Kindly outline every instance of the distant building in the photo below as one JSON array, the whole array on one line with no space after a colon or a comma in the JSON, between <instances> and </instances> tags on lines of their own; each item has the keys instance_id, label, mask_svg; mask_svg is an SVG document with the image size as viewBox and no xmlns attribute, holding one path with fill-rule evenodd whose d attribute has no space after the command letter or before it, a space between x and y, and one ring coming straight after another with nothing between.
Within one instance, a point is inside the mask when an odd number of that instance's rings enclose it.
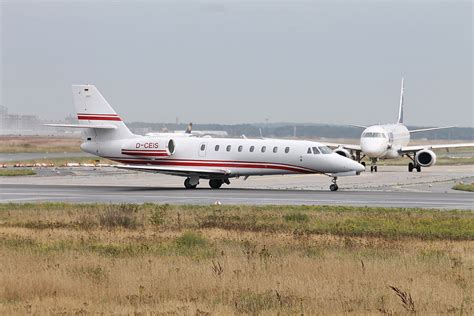
<instances>
[{"instance_id":1,"label":"distant building","mask_svg":"<svg viewBox=\"0 0 474 316\"><path fill-rule=\"evenodd\" d=\"M57 132L49 127L43 126L46 122L42 120L36 115L32 115L10 114L6 106L0 106L0 135L41 135L54 134Z\"/></svg>"}]
</instances>

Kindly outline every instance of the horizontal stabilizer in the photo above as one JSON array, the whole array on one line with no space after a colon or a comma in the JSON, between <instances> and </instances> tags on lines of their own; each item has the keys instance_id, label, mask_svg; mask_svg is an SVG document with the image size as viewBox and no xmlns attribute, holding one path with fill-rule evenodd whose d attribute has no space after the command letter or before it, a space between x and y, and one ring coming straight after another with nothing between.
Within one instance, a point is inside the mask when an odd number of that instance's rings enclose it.
<instances>
[{"instance_id":1,"label":"horizontal stabilizer","mask_svg":"<svg viewBox=\"0 0 474 316\"><path fill-rule=\"evenodd\" d=\"M118 126L112 125L94 125L90 124L86 125L74 124L44 124L44 126L56 127L75 128L83 128L102 129L116 129L117 127Z\"/></svg>"}]
</instances>

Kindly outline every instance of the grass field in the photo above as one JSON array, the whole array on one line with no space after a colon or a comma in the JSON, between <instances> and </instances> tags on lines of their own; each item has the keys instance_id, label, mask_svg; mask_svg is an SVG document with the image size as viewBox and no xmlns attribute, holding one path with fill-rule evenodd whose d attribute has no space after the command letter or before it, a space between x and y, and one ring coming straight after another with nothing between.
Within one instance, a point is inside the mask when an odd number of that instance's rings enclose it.
<instances>
[{"instance_id":1,"label":"grass field","mask_svg":"<svg viewBox=\"0 0 474 316\"><path fill-rule=\"evenodd\" d=\"M0 169L0 176L23 176L36 175L36 171L31 169Z\"/></svg>"},{"instance_id":2,"label":"grass field","mask_svg":"<svg viewBox=\"0 0 474 316\"><path fill-rule=\"evenodd\" d=\"M42 159L24 160L8 161L7 164L8 166L12 166L16 164L33 164L38 163L53 164L56 166L60 166L65 165L72 162L74 163L91 164L101 163L106 164L118 164L108 159L97 157L65 157L63 158L50 158Z\"/></svg>"},{"instance_id":3,"label":"grass field","mask_svg":"<svg viewBox=\"0 0 474 316\"><path fill-rule=\"evenodd\" d=\"M59 137L37 136L0 136L0 153L24 153L47 152L53 153L56 152L80 152L81 139L77 137Z\"/></svg>"},{"instance_id":4,"label":"grass field","mask_svg":"<svg viewBox=\"0 0 474 316\"><path fill-rule=\"evenodd\" d=\"M51 314L120 313L160 313L168 315L255 314L267 315L349 313L363 314L452 313L461 315L473 314L474 266L474 213L467 211L447 211L404 209L384 209L326 206L216 206L120 205L46 203L42 204L0 204L0 314L23 313Z\"/></svg>"},{"instance_id":5,"label":"grass field","mask_svg":"<svg viewBox=\"0 0 474 316\"><path fill-rule=\"evenodd\" d=\"M463 184L459 183L460 184L456 184L453 188L455 190L466 191L470 192L474 192L474 183L467 184Z\"/></svg>"}]
</instances>

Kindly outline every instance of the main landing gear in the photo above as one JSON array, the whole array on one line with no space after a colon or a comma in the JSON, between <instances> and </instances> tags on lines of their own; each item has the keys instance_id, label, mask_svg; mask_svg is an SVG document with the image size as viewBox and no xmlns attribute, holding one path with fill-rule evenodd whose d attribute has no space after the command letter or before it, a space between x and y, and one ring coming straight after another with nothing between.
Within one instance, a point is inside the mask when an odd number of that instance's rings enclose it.
<instances>
[{"instance_id":1,"label":"main landing gear","mask_svg":"<svg viewBox=\"0 0 474 316\"><path fill-rule=\"evenodd\" d=\"M184 184L185 188L188 189L196 189L196 188L199 183L199 177L189 177L185 179ZM231 184L230 183L229 179L210 179L209 182L209 186L213 189L219 189L224 183L229 184Z\"/></svg>"},{"instance_id":2,"label":"main landing gear","mask_svg":"<svg viewBox=\"0 0 474 316\"><path fill-rule=\"evenodd\" d=\"M332 180L333 183L330 186L330 191L333 191L334 192L338 190L337 179L337 177L334 177Z\"/></svg>"},{"instance_id":3,"label":"main landing gear","mask_svg":"<svg viewBox=\"0 0 474 316\"><path fill-rule=\"evenodd\" d=\"M209 182L209 186L213 189L218 189L222 186L223 182L223 180L219 179L210 179Z\"/></svg>"},{"instance_id":4,"label":"main landing gear","mask_svg":"<svg viewBox=\"0 0 474 316\"><path fill-rule=\"evenodd\" d=\"M409 172L413 172L414 169L418 170L417 171L417 172L421 172L421 166L419 165L414 164L416 163L410 162L408 165L408 170Z\"/></svg>"},{"instance_id":5,"label":"main landing gear","mask_svg":"<svg viewBox=\"0 0 474 316\"><path fill-rule=\"evenodd\" d=\"M221 184L226 183L228 186L230 183L229 179L210 179L209 182L209 186L213 189L218 189L223 185Z\"/></svg>"},{"instance_id":6,"label":"main landing gear","mask_svg":"<svg viewBox=\"0 0 474 316\"><path fill-rule=\"evenodd\" d=\"M184 185L186 189L196 189L196 188L199 183L199 178L191 177L190 178L186 178L184 182Z\"/></svg>"},{"instance_id":7,"label":"main landing gear","mask_svg":"<svg viewBox=\"0 0 474 316\"><path fill-rule=\"evenodd\" d=\"M408 170L409 172L413 172L413 170L416 170L417 172L421 172L421 167L420 165L416 163L415 156L415 154L413 154L413 156L406 154L407 157L411 160L413 161L408 164Z\"/></svg>"}]
</instances>

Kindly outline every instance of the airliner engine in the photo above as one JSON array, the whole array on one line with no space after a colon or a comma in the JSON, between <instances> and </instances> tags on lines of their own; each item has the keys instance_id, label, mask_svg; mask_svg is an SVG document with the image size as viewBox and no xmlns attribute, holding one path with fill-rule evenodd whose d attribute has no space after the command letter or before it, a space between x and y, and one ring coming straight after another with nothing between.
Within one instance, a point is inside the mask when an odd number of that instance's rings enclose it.
<instances>
[{"instance_id":1,"label":"airliner engine","mask_svg":"<svg viewBox=\"0 0 474 316\"><path fill-rule=\"evenodd\" d=\"M158 158L163 158L168 157L174 154L175 150L175 143L173 139L165 138L152 138L148 139L144 138L143 140L138 141L134 141L126 143L122 146L121 153L125 155L137 157Z\"/></svg>"},{"instance_id":2,"label":"airliner engine","mask_svg":"<svg viewBox=\"0 0 474 316\"><path fill-rule=\"evenodd\" d=\"M347 158L351 158L351 156L350 152L342 147L340 147L336 148L333 152L334 152L338 154Z\"/></svg>"},{"instance_id":3,"label":"airliner engine","mask_svg":"<svg viewBox=\"0 0 474 316\"><path fill-rule=\"evenodd\" d=\"M423 149L425 150L418 151L415 156L415 160L417 164L423 167L428 167L434 165L436 162L436 154L432 151L427 149Z\"/></svg>"}]
</instances>

